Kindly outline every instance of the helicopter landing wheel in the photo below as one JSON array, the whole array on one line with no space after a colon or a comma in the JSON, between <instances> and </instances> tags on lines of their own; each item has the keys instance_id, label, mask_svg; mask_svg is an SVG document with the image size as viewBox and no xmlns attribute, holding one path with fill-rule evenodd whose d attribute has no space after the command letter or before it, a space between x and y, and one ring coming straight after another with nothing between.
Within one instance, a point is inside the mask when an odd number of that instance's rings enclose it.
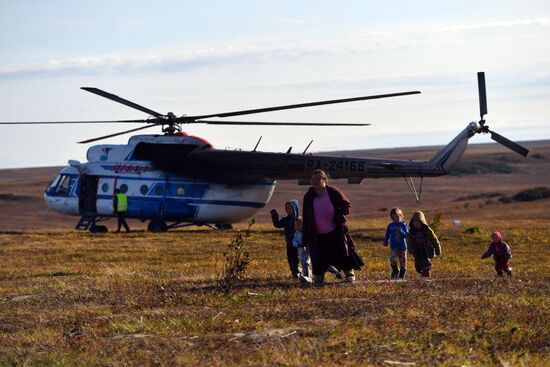
<instances>
[{"instance_id":1,"label":"helicopter landing wheel","mask_svg":"<svg viewBox=\"0 0 550 367\"><path fill-rule=\"evenodd\" d=\"M148 225L148 231L151 232L167 232L168 228L166 222L162 220L158 219L152 219Z\"/></svg>"}]
</instances>

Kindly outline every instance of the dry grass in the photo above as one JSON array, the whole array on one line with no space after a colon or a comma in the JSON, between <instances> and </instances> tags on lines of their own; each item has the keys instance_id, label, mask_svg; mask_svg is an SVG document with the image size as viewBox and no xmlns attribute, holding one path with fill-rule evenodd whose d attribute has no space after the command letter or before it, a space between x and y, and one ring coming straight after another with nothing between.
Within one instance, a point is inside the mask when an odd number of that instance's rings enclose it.
<instances>
[{"instance_id":1,"label":"dry grass","mask_svg":"<svg viewBox=\"0 0 550 367\"><path fill-rule=\"evenodd\" d=\"M513 173L453 176L425 180L422 206L414 203L403 180L369 180L361 186L336 182L353 201L351 226L361 255L367 264L354 285L338 283L331 276L325 289L305 287L290 279L282 235L267 224L271 207L281 210L288 198L301 198L306 190L292 182L280 182L270 204L256 215L257 222L245 246L251 257L244 279L229 292L222 291L218 278L224 263L223 254L236 233L229 231L191 230L157 234L142 232L100 235L71 231L78 218L44 211L42 191L59 169L0 170L0 275L0 365L46 366L267 365L371 365L390 366L396 363L451 366L550 366L550 241L548 199L531 202L500 203L492 194L512 196L520 191L550 183L550 143L537 141L532 147L533 157L519 160L499 146L473 146L464 157L465 166L480 162L511 165ZM411 258L407 282L389 282L389 253L381 244L389 213L379 209L400 206L408 217L420 208L432 221L436 213L443 213L440 230L444 256L435 260L433 281L424 281L414 272ZM513 252L514 279L507 282L495 278L491 259L478 259L488 246L488 234L496 228L502 231ZM423 148L360 153L386 157L424 159L434 153ZM462 220L463 228L451 228L453 218ZM129 223L135 230L146 226L135 220ZM474 226L471 235L462 231Z\"/></svg>"},{"instance_id":2,"label":"dry grass","mask_svg":"<svg viewBox=\"0 0 550 367\"><path fill-rule=\"evenodd\" d=\"M446 366L550 366L550 277L548 271L550 260L549 234L546 221L527 220L513 223L489 222L480 229L487 232L498 225L513 250L514 277L511 281L495 280L491 260L478 260L488 245L487 235L463 234L461 229L441 227L443 256L435 261L433 281L424 281L416 275L410 258L407 282L389 282L388 250L381 243L385 221L352 221L353 232L360 252L367 264L354 285L338 283L330 275L328 285L321 289L302 286L289 278L282 236L266 225L256 225L246 244L251 259L246 278L230 293L219 291L216 277L222 264L222 255L234 235L233 231L181 231L164 234L142 233L95 235L65 231L0 233L0 365L50 366L235 365L390 365L387 361Z\"/></svg>"}]
</instances>

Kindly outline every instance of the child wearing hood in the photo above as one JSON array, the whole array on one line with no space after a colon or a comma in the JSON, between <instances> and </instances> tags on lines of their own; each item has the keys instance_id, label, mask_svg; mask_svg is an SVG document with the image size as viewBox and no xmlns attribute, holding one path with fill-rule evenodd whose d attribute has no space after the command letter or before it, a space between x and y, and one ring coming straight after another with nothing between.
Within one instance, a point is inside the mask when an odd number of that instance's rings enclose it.
<instances>
[{"instance_id":1,"label":"child wearing hood","mask_svg":"<svg viewBox=\"0 0 550 367\"><path fill-rule=\"evenodd\" d=\"M492 241L487 251L482 255L481 260L493 255L495 263L495 269L498 276L503 276L503 272L506 272L511 278L512 274L512 269L509 265L509 259L512 257L510 247L502 240L502 236L500 232L496 231L491 236Z\"/></svg>"},{"instance_id":2,"label":"child wearing hood","mask_svg":"<svg viewBox=\"0 0 550 367\"><path fill-rule=\"evenodd\" d=\"M441 247L437 237L426 221L424 213L420 211L414 213L410 222L409 237L409 251L414 257L416 271L424 277L431 277L431 273L432 265L431 260L436 256L440 256L441 252Z\"/></svg>"},{"instance_id":3,"label":"child wearing hood","mask_svg":"<svg viewBox=\"0 0 550 367\"><path fill-rule=\"evenodd\" d=\"M397 208L391 208L390 215L392 222L387 227L386 233L383 244L386 247L390 242L390 263L392 270L391 279L397 279L398 275L400 279L405 278L407 258L407 238L409 231L406 223L403 219L403 214L401 209ZM399 268L397 263L399 259Z\"/></svg>"},{"instance_id":4,"label":"child wearing hood","mask_svg":"<svg viewBox=\"0 0 550 367\"><path fill-rule=\"evenodd\" d=\"M299 261L297 248L293 244L293 240L296 229L295 227L295 223L298 217L299 211L299 205L298 200L293 199L285 203L285 209L287 216L279 219L279 213L274 209L270 211L273 225L277 228L284 228L288 263L293 278L297 278L301 275L298 266Z\"/></svg>"}]
</instances>

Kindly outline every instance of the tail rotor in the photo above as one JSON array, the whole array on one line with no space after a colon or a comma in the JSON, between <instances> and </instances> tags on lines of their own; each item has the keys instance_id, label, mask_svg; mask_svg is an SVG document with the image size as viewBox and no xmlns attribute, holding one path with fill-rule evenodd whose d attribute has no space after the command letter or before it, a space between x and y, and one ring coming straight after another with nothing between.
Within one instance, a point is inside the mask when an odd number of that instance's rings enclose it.
<instances>
[{"instance_id":1,"label":"tail rotor","mask_svg":"<svg viewBox=\"0 0 550 367\"><path fill-rule=\"evenodd\" d=\"M486 90L485 77L484 72L478 72L478 87L479 97L480 119L479 124L481 133L491 133L491 139L513 151L523 156L527 156L529 151L529 150L505 137L489 129L489 126L485 125L486 121L485 121L484 117L487 113L487 107Z\"/></svg>"}]
</instances>

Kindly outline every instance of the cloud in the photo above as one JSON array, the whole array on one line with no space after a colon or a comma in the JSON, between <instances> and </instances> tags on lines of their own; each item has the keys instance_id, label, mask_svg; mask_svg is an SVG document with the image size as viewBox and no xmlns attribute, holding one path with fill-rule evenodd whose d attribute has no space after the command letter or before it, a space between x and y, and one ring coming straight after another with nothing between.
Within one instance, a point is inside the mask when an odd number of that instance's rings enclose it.
<instances>
[{"instance_id":1,"label":"cloud","mask_svg":"<svg viewBox=\"0 0 550 367\"><path fill-rule=\"evenodd\" d=\"M453 33L455 42L461 38L456 35L479 30L489 30L493 32L483 32L475 41L481 41L499 34L499 30L533 27L546 38L550 20L543 18L452 25L443 27L435 25L404 28L390 31L375 31L336 38L320 39L274 44L261 42L228 46L191 49L169 48L146 53L119 53L87 56L7 66L0 66L0 78L57 77L71 75L92 75L141 73L186 72L199 68L217 65L228 65L238 63L254 63L275 60L285 60L348 55L384 50L411 49L420 49L424 47L444 46L450 42L448 34ZM519 33L516 37L533 37L532 33Z\"/></svg>"},{"instance_id":2,"label":"cloud","mask_svg":"<svg viewBox=\"0 0 550 367\"><path fill-rule=\"evenodd\" d=\"M315 89L327 87L333 89L340 87L345 89L356 88L367 88L376 89L408 86L414 89L420 86L425 88L451 89L471 86L472 80L476 76L465 73L431 72L424 72L420 73L395 73L377 77L353 77L345 76L325 78L307 79L257 84L258 88L271 89L275 88L290 89ZM520 69L502 69L497 73L491 73L491 85L506 88L540 88L536 91L535 96L548 96L550 84L550 62L548 63L537 63L535 69L528 65Z\"/></svg>"},{"instance_id":3,"label":"cloud","mask_svg":"<svg viewBox=\"0 0 550 367\"><path fill-rule=\"evenodd\" d=\"M441 27L436 30L443 32L459 32L477 30L486 30L497 29L533 27L548 27L550 24L550 19L540 18L542 19L526 19L503 21L484 22L476 23L454 25Z\"/></svg>"}]
</instances>

